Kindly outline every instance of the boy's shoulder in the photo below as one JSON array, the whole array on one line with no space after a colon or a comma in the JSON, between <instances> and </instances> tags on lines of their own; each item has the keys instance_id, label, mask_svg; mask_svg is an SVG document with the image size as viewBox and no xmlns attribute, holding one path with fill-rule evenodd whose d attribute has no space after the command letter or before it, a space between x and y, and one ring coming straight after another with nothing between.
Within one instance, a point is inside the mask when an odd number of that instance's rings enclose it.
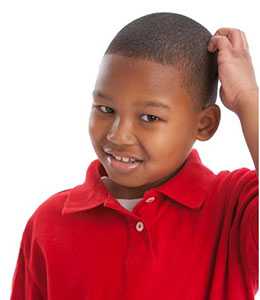
<instances>
[{"instance_id":1,"label":"boy's shoulder","mask_svg":"<svg viewBox=\"0 0 260 300\"><path fill-rule=\"evenodd\" d=\"M258 201L258 176L255 170L251 170L245 167L242 167L237 169L231 170L224 170L220 171L212 176L214 177L213 184L209 187L207 200L212 203L217 207L223 207L224 210L228 208L242 207L246 207L251 201L255 206Z\"/></svg>"},{"instance_id":2,"label":"boy's shoulder","mask_svg":"<svg viewBox=\"0 0 260 300\"><path fill-rule=\"evenodd\" d=\"M240 190L248 186L252 186L258 187L258 178L256 170L252 170L246 167L240 167L232 170L228 169L223 169L217 172L204 163L200 156L198 151L194 149L191 154L183 171L183 177L188 178L188 182L192 183L191 187L194 189L194 185L199 187L204 190L205 190L207 195L211 194L211 198L215 199L219 196L223 197L225 192L232 192L236 190Z\"/></svg>"},{"instance_id":3,"label":"boy's shoulder","mask_svg":"<svg viewBox=\"0 0 260 300\"><path fill-rule=\"evenodd\" d=\"M25 227L23 231L22 240L22 244L26 245L28 246L39 234L39 232L50 232L54 225L59 219L60 214L61 216L61 211L64 204L72 188L64 190L55 193L50 196L37 207L31 215L27 221Z\"/></svg>"},{"instance_id":4,"label":"boy's shoulder","mask_svg":"<svg viewBox=\"0 0 260 300\"><path fill-rule=\"evenodd\" d=\"M242 167L237 169L231 170L222 170L215 174L215 182L218 184L223 184L227 186L227 188L235 188L240 187L238 186L244 187L245 184L249 184L251 183L258 184L258 176L256 172L256 170L252 170L246 167Z\"/></svg>"},{"instance_id":5,"label":"boy's shoulder","mask_svg":"<svg viewBox=\"0 0 260 300\"><path fill-rule=\"evenodd\" d=\"M31 221L38 222L38 221L48 223L50 224L51 222L54 218L58 218L62 216L62 210L65 203L71 191L74 187L68 189L57 192L51 195L46 199L37 207L33 213L30 218Z\"/></svg>"}]
</instances>

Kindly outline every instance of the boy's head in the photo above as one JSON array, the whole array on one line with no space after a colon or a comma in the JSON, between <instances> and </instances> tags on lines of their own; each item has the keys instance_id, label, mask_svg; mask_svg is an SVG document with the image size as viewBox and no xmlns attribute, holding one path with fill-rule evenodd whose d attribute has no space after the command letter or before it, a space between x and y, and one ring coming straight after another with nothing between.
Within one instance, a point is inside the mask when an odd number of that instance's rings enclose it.
<instances>
[{"instance_id":1,"label":"boy's head","mask_svg":"<svg viewBox=\"0 0 260 300\"><path fill-rule=\"evenodd\" d=\"M216 54L208 53L207 45L211 37L210 32L201 25L193 20L182 15L171 13L153 13L135 20L124 27L114 38L106 51L101 64L93 95L94 100L89 122L89 133L95 150L109 177L109 186L117 197L128 198L138 197L149 188L163 183L176 173L183 164L196 140L205 141L212 137L218 126L220 118L220 110L215 103L217 95L217 85L218 79ZM112 166L105 150L111 150L116 156L131 156L143 159L136 167L127 172ZM159 106L160 102L169 108Z\"/></svg>"}]
</instances>

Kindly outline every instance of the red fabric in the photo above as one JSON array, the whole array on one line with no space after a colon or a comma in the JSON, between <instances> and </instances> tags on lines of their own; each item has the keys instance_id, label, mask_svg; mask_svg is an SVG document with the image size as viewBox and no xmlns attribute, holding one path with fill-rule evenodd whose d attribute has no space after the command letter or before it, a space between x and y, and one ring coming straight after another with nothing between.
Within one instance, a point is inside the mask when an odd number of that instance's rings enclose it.
<instances>
[{"instance_id":1,"label":"red fabric","mask_svg":"<svg viewBox=\"0 0 260 300\"><path fill-rule=\"evenodd\" d=\"M12 300L77 300L148 300L159 299L168 300L172 299L191 300L252 300L258 288L258 179L255 171L243 168L232 171L223 171L215 174L202 164L197 150L193 149L182 169L164 184L146 191L142 199L134 208L132 212L125 209L114 199L101 180L100 176L107 175L99 160L94 160L88 167L85 182L71 189L54 194L39 206L29 220L23 234L18 260L12 283ZM144 225L143 230L137 230L136 224L141 221ZM144 201L153 195L156 199L150 203Z\"/></svg>"}]
</instances>

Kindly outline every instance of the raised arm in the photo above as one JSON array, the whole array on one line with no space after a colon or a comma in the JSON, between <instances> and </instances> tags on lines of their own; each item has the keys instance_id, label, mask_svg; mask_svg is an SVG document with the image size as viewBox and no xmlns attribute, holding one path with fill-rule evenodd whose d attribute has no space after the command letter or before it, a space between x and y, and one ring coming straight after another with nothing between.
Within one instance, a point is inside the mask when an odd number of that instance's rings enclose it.
<instances>
[{"instance_id":1,"label":"raised arm","mask_svg":"<svg viewBox=\"0 0 260 300\"><path fill-rule=\"evenodd\" d=\"M240 29L226 28L220 28L212 37L208 45L208 51L213 52L218 51L218 71L221 84L220 91L220 97L223 104L237 115L240 121L244 137L246 141L249 151L254 163L257 174L258 174L258 87L250 54L248 45L245 34Z\"/></svg>"}]
</instances>

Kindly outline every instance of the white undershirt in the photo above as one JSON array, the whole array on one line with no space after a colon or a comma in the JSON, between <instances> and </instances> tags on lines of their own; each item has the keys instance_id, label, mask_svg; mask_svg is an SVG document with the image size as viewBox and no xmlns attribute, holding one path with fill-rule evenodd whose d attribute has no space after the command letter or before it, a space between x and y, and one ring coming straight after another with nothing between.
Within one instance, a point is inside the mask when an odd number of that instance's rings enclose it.
<instances>
[{"instance_id":1,"label":"white undershirt","mask_svg":"<svg viewBox=\"0 0 260 300\"><path fill-rule=\"evenodd\" d=\"M131 211L133 210L133 209L142 198L142 197L140 198L133 198L129 199L117 198L116 199L121 205L122 206L127 209ZM102 177L101 178L101 179L105 178L108 176L104 176Z\"/></svg>"}]
</instances>

